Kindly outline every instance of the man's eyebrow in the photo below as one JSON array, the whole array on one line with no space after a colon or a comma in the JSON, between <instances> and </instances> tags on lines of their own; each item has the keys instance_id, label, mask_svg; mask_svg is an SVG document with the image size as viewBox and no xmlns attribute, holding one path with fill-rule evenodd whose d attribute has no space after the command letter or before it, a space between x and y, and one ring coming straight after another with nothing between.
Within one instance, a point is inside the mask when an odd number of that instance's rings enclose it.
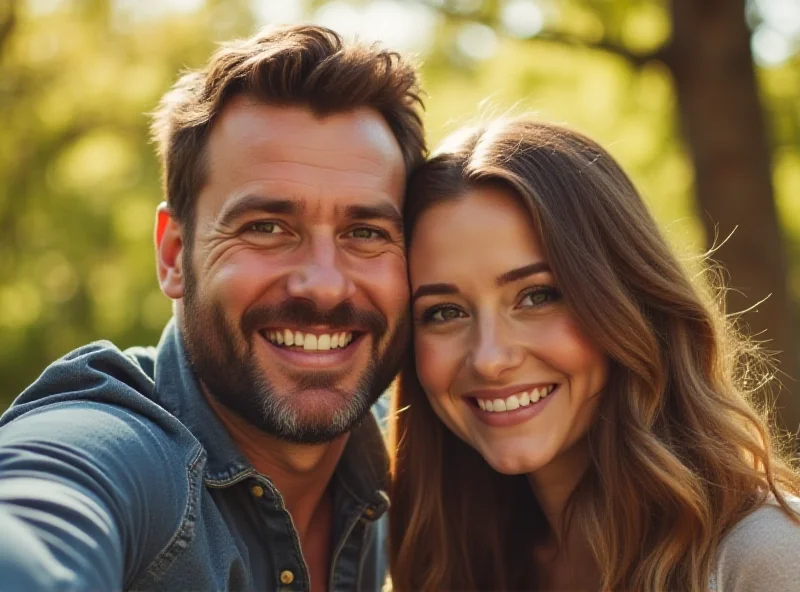
<instances>
[{"instance_id":1,"label":"man's eyebrow","mask_svg":"<svg viewBox=\"0 0 800 592\"><path fill-rule=\"evenodd\" d=\"M397 232L403 234L403 225L402 216L400 212L393 204L385 202L373 205L350 205L345 208L345 214L347 218L361 221L372 220L384 220L392 224Z\"/></svg>"},{"instance_id":2,"label":"man's eyebrow","mask_svg":"<svg viewBox=\"0 0 800 592\"><path fill-rule=\"evenodd\" d=\"M248 194L237 200L232 204L224 208L218 219L222 225L229 225L238 218L247 213L256 212L260 212L268 214L295 214L299 212L301 208L296 201L283 198L278 198L252 194Z\"/></svg>"},{"instance_id":3,"label":"man's eyebrow","mask_svg":"<svg viewBox=\"0 0 800 592\"><path fill-rule=\"evenodd\" d=\"M496 280L496 285L500 287L538 273L549 272L550 268L546 262L537 262L532 264L517 268L509 271L499 276Z\"/></svg>"},{"instance_id":4,"label":"man's eyebrow","mask_svg":"<svg viewBox=\"0 0 800 592\"><path fill-rule=\"evenodd\" d=\"M412 303L422 297L432 295L458 294L460 292L455 284L437 283L435 284L424 284L418 287L414 292L412 296Z\"/></svg>"}]
</instances>

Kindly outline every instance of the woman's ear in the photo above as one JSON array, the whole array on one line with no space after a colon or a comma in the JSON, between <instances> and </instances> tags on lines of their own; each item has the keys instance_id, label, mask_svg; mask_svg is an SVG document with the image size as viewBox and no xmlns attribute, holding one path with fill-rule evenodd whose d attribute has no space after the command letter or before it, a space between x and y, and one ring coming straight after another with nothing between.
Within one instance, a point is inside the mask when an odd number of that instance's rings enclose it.
<instances>
[{"instance_id":1,"label":"woman's ear","mask_svg":"<svg viewBox=\"0 0 800 592\"><path fill-rule=\"evenodd\" d=\"M183 248L182 227L170 212L166 203L162 202L157 208L155 224L155 242L157 262L157 269L160 286L165 295L174 300L182 298L184 294L184 281L182 252Z\"/></svg>"}]
</instances>

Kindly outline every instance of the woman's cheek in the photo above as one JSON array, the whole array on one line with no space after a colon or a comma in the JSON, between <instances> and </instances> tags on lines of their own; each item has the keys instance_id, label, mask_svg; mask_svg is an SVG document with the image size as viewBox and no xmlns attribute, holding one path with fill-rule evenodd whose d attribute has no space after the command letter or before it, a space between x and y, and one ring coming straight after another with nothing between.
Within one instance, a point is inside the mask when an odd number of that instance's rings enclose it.
<instances>
[{"instance_id":1,"label":"woman's cheek","mask_svg":"<svg viewBox=\"0 0 800 592\"><path fill-rule=\"evenodd\" d=\"M430 336L419 336L418 331L415 340L416 367L420 384L429 396L438 396L446 392L452 379L453 352L442 339L437 339Z\"/></svg>"},{"instance_id":2,"label":"woman's cheek","mask_svg":"<svg viewBox=\"0 0 800 592\"><path fill-rule=\"evenodd\" d=\"M568 370L574 373L583 373L595 381L599 380L603 383L607 370L608 362L606 356L600 349L580 328L572 318L565 318L558 328L556 343L560 345L560 357L569 362Z\"/></svg>"}]
</instances>

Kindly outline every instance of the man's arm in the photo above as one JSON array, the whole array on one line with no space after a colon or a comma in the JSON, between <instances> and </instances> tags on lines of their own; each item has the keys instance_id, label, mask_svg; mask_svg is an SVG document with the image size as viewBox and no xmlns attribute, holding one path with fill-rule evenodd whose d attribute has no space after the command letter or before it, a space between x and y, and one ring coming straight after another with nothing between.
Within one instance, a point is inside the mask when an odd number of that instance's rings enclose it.
<instances>
[{"instance_id":1,"label":"man's arm","mask_svg":"<svg viewBox=\"0 0 800 592\"><path fill-rule=\"evenodd\" d=\"M184 443L176 445L177 435L147 415L113 402L142 396L123 381L95 368L108 366L97 362L115 356L114 352L93 351L63 363L55 379L46 372L33 388L49 393L40 407L31 406L0 428L0 579L2 590L121 590L159 554L180 526L187 501L189 456L194 452ZM88 384L101 384L112 396L94 396L91 400L82 399L80 388ZM65 363L72 372L63 373Z\"/></svg>"}]
</instances>

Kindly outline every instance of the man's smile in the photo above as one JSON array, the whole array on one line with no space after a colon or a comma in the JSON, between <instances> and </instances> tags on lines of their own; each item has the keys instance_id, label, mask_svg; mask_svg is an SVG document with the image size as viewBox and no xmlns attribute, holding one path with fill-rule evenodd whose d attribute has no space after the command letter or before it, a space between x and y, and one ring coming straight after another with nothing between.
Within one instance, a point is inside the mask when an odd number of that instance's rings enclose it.
<instances>
[{"instance_id":1,"label":"man's smile","mask_svg":"<svg viewBox=\"0 0 800 592\"><path fill-rule=\"evenodd\" d=\"M271 352L271 357L279 359L293 366L298 366L308 369L314 369L337 370L353 360L368 333L363 331L299 330L299 329L280 328L261 330L259 334Z\"/></svg>"},{"instance_id":2,"label":"man's smile","mask_svg":"<svg viewBox=\"0 0 800 592\"><path fill-rule=\"evenodd\" d=\"M282 329L271 329L263 332L264 336L272 343L287 348L299 348L309 351L323 351L347 347L354 339L354 331L328 332L311 332L284 328ZM356 337L360 334L356 332Z\"/></svg>"}]
</instances>

